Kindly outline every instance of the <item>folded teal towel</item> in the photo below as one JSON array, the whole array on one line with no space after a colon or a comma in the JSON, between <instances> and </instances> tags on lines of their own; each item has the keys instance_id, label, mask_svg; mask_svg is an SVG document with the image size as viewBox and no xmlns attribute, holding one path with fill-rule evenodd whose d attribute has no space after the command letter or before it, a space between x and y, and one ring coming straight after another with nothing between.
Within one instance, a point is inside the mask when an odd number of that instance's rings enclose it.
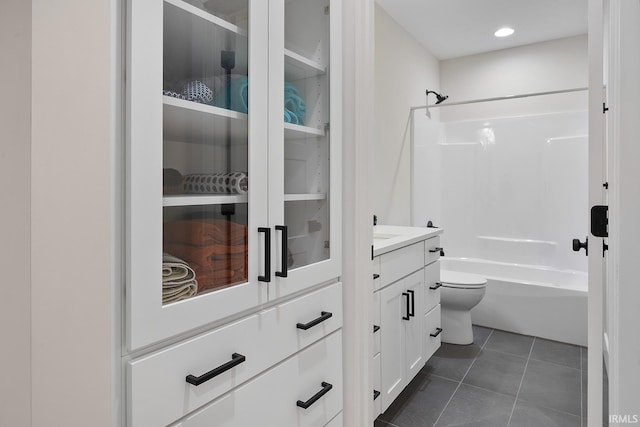
<instances>
[{"instance_id":1,"label":"folded teal towel","mask_svg":"<svg viewBox=\"0 0 640 427\"><path fill-rule=\"evenodd\" d=\"M306 116L306 106L304 101L300 96L300 92L296 87L285 81L284 90L284 118L285 122L302 125L304 117Z\"/></svg>"},{"instance_id":2,"label":"folded teal towel","mask_svg":"<svg viewBox=\"0 0 640 427\"><path fill-rule=\"evenodd\" d=\"M223 108L229 109L243 113L248 113L248 76L231 76L230 81L225 84L220 92L216 94L215 101L215 106Z\"/></svg>"}]
</instances>

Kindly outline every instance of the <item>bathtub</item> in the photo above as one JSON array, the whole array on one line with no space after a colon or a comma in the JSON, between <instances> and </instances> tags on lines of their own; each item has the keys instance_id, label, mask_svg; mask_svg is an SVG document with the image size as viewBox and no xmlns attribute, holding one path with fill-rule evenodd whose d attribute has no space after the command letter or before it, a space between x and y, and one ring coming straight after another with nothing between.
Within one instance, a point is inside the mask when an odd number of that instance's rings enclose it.
<instances>
[{"instance_id":1,"label":"bathtub","mask_svg":"<svg viewBox=\"0 0 640 427\"><path fill-rule=\"evenodd\" d=\"M480 259L444 257L440 259L441 269L477 274L487 278L487 286L484 298L471 312L472 320L474 324L583 346L587 346L587 290L588 286L587 273L573 270L559 270L543 266L535 266L498 262Z\"/></svg>"}]
</instances>

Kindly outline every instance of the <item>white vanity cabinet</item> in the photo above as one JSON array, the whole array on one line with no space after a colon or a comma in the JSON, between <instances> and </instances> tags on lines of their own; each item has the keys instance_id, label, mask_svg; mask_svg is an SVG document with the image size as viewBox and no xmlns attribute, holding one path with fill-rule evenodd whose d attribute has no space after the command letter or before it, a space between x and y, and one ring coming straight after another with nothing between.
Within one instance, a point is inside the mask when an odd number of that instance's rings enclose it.
<instances>
[{"instance_id":1,"label":"white vanity cabinet","mask_svg":"<svg viewBox=\"0 0 640 427\"><path fill-rule=\"evenodd\" d=\"M440 346L440 302L439 261L440 252L438 235L442 230L405 227L378 226L374 236L385 236L375 241L374 248L373 315L375 323L379 318L379 330L374 333L373 347L374 365L374 387L380 387L380 402L374 401L374 417L385 411L400 393L423 367L425 363Z\"/></svg>"},{"instance_id":2,"label":"white vanity cabinet","mask_svg":"<svg viewBox=\"0 0 640 427\"><path fill-rule=\"evenodd\" d=\"M126 368L127 424L136 427L166 425L186 419L189 413L225 396L248 396L252 393L233 391L290 357L294 359L308 347L320 344L342 328L340 276L341 272L341 6L337 0L127 0L126 288L124 361ZM341 362L341 346L332 345L330 357ZM237 415L228 413L229 425L243 425ZM326 414L328 423L340 411L342 406ZM336 383L332 395L341 395L341 381ZM341 375L341 365L330 368Z\"/></svg>"}]
</instances>

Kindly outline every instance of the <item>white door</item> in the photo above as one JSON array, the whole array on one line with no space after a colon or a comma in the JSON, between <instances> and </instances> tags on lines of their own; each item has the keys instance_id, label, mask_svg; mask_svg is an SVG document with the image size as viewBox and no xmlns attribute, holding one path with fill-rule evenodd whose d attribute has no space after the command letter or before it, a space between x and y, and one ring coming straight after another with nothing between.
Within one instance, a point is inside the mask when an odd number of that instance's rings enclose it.
<instances>
[{"instance_id":1,"label":"white door","mask_svg":"<svg viewBox=\"0 0 640 427\"><path fill-rule=\"evenodd\" d=\"M127 279L127 348L132 351L197 328L266 302L267 286L258 278L265 275L266 239L258 228L267 226L267 149L266 145L268 78L268 3L261 0L241 0L228 7L208 1L199 7L182 0L132 0L128 3L127 114Z\"/></svg>"},{"instance_id":2,"label":"white door","mask_svg":"<svg viewBox=\"0 0 640 427\"><path fill-rule=\"evenodd\" d=\"M604 31L603 25L604 17L603 0L589 0L588 39L589 47L589 206L603 205L604 199L604 191L603 184L605 183L603 163L605 158L604 145L604 137L603 86L604 82L603 65ZM602 427L602 420L603 334L603 302L604 276L603 239L590 233L588 245L589 253L588 271L589 275L588 320L588 427Z\"/></svg>"},{"instance_id":3,"label":"white door","mask_svg":"<svg viewBox=\"0 0 640 427\"><path fill-rule=\"evenodd\" d=\"M379 291L381 312L381 328L379 332L381 336L381 395L382 411L386 410L404 388L406 384L405 371L405 323L410 322L411 296L407 291L404 279L399 281Z\"/></svg>"},{"instance_id":4,"label":"white door","mask_svg":"<svg viewBox=\"0 0 640 427\"><path fill-rule=\"evenodd\" d=\"M406 383L410 382L424 366L425 362L423 357L424 327L424 270L416 272L404 279L406 290L411 296L410 306L411 310L410 315L411 320L404 323L404 336L406 376Z\"/></svg>"},{"instance_id":5,"label":"white door","mask_svg":"<svg viewBox=\"0 0 640 427\"><path fill-rule=\"evenodd\" d=\"M637 326L640 320L638 305L640 301L640 288L637 283L640 272L637 241L640 236L638 221L640 217L640 201L638 165L640 161L640 128L638 118L640 114L640 85L638 79L640 72L640 1L610 0L604 4L607 8L609 29L607 91L608 98L607 127L609 162L609 177L610 233L607 269L606 328L608 347L608 402L611 426L640 423L640 407L638 403L637 386L640 381L640 367L637 360L640 349L640 336L637 332Z\"/></svg>"},{"instance_id":6,"label":"white door","mask_svg":"<svg viewBox=\"0 0 640 427\"><path fill-rule=\"evenodd\" d=\"M269 291L270 300L301 291L306 287L336 278L340 275L341 263L341 90L340 86L341 54L341 3L335 0L277 0L270 2L271 23L269 76L270 82L269 115L269 187L270 191L269 222L275 233L272 247L274 276Z\"/></svg>"}]
</instances>

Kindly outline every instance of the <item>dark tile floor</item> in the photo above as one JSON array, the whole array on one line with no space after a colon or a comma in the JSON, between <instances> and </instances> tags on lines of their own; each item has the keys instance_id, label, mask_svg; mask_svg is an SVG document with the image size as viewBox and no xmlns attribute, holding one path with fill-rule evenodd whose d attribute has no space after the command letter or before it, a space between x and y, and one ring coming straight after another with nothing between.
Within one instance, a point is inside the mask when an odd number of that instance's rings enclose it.
<instances>
[{"instance_id":1,"label":"dark tile floor","mask_svg":"<svg viewBox=\"0 0 640 427\"><path fill-rule=\"evenodd\" d=\"M474 344L467 346L443 345L390 407L375 422L375 427L444 427L448 426L507 427L586 427L586 348L482 327L474 326Z\"/></svg>"}]
</instances>

